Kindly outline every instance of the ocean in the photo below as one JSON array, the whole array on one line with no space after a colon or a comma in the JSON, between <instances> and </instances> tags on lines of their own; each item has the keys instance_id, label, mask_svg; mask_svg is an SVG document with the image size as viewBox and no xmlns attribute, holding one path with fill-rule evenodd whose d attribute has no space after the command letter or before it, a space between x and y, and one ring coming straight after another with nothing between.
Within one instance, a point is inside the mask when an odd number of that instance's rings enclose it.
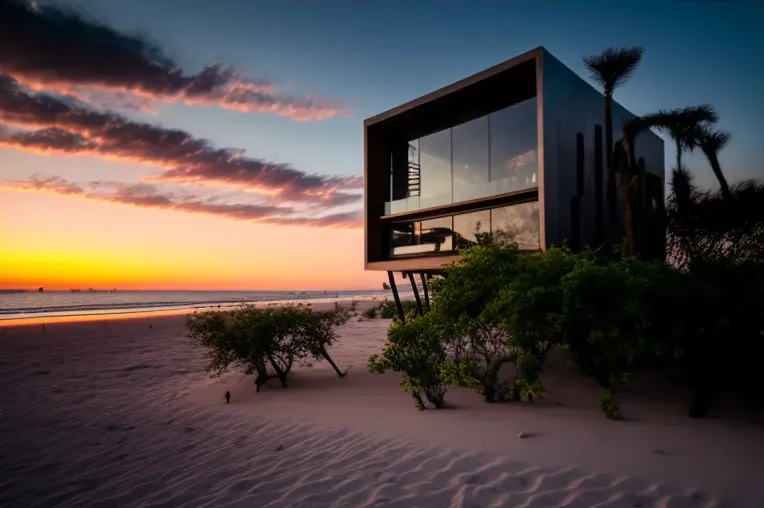
<instances>
[{"instance_id":1,"label":"ocean","mask_svg":"<svg viewBox=\"0 0 764 508\"><path fill-rule=\"evenodd\" d=\"M232 306L245 303L296 301L309 301L319 299L335 299L366 298L392 296L390 292L380 290L298 291L116 291L112 292L100 291L85 292L57 291L0 292L0 320L46 317L56 317L99 314L117 314L175 309L193 309L217 306Z\"/></svg>"}]
</instances>

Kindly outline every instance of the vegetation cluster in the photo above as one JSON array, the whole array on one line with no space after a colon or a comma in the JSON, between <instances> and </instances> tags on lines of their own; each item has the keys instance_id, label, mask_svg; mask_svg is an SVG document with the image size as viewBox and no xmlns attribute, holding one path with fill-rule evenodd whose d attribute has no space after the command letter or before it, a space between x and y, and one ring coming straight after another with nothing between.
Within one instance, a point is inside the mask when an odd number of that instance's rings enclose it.
<instances>
[{"instance_id":1,"label":"vegetation cluster","mask_svg":"<svg viewBox=\"0 0 764 508\"><path fill-rule=\"evenodd\" d=\"M543 398L546 392L542 377L549 350L563 347L576 365L602 387L600 407L608 418L621 419L618 395L636 369L654 369L670 382L688 385L693 393L689 416L708 415L715 396L733 397L760 406L764 404L764 382L757 372L764 331L764 184L751 180L730 187L722 171L718 156L732 136L714 128L719 116L709 105L662 111L632 119L623 128L623 137L614 143L611 111L614 91L632 75L642 59L642 48L612 48L583 60L604 90L608 192L618 192L623 239L619 246L605 244L594 250L586 249L576 252L564 245L536 253L522 253L507 234L476 233L476 244L465 251L458 263L445 269L432 283L431 311L391 325L384 351L368 359L371 372L397 371L403 373L403 387L413 395L417 408L444 407L448 387L469 387L481 393L487 402ZM644 220L643 175L634 149L638 136L649 129L663 131L674 140L677 151L676 168L672 171L671 194L666 204L661 202L650 220ZM720 186L719 192L697 190L682 163L682 153L697 148L703 151ZM499 376L506 364L512 375Z\"/></svg>"},{"instance_id":2,"label":"vegetation cluster","mask_svg":"<svg viewBox=\"0 0 764 508\"><path fill-rule=\"evenodd\" d=\"M293 305L258 307L251 305L245 305L232 310L214 310L194 313L188 316L186 325L191 338L204 349L207 357L206 369L212 378L219 377L233 368L241 368L247 375L254 374L257 391L271 379L278 379L282 387L288 387L287 379L294 365L304 362L324 359L329 362L339 377L344 377L347 371L341 371L331 358L327 350L337 339L336 327L347 322L349 312L338 307L329 312L316 312L308 305Z\"/></svg>"}]
</instances>

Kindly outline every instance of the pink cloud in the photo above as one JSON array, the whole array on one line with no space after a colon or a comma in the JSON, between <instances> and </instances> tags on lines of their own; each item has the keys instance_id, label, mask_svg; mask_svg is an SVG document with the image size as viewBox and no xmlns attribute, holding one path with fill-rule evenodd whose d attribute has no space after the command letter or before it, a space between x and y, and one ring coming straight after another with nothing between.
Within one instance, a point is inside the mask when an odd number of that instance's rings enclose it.
<instances>
[{"instance_id":1,"label":"pink cloud","mask_svg":"<svg viewBox=\"0 0 764 508\"><path fill-rule=\"evenodd\" d=\"M281 96L275 93L274 86L266 80L244 76L235 69L217 63L209 65L196 74L185 73L158 45L136 35L123 33L72 10L49 5L35 6L25 0L3 0L0 4L0 72L11 76L33 89L85 95L82 90L129 95L154 101L179 102L191 105L215 106L243 112L273 113L299 121L322 120L346 113L346 108L334 101L307 97Z\"/></svg>"},{"instance_id":2,"label":"pink cloud","mask_svg":"<svg viewBox=\"0 0 764 508\"><path fill-rule=\"evenodd\" d=\"M155 186L143 183L134 184L106 181L96 181L81 185L57 176L46 177L33 174L28 180L0 181L0 190L27 192L44 192L96 201L147 208L169 210L180 212L203 214L238 220L267 224L336 228L359 228L361 224L359 212L336 213L312 216L299 215L293 208L269 204L221 203L216 200L193 195L159 191Z\"/></svg>"},{"instance_id":3,"label":"pink cloud","mask_svg":"<svg viewBox=\"0 0 764 508\"><path fill-rule=\"evenodd\" d=\"M0 131L0 145L41 154L86 155L154 166L165 170L153 181L169 181L185 183L212 183L233 186L245 190L266 194L293 202L324 203L327 207L358 202L361 194L346 191L359 190L362 185L362 178L308 174L283 163L275 163L245 155L242 150L217 148L208 140L196 138L187 132L135 121L113 112L98 111L77 102L60 97L26 91L12 78L0 76L0 122L37 130L16 132Z\"/></svg>"}]
</instances>

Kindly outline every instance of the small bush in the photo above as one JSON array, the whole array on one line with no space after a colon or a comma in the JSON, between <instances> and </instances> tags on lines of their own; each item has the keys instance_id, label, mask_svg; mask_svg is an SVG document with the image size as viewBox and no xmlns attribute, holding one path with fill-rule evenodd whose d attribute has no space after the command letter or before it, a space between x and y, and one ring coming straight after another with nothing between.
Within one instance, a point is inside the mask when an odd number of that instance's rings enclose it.
<instances>
[{"instance_id":1,"label":"small bush","mask_svg":"<svg viewBox=\"0 0 764 508\"><path fill-rule=\"evenodd\" d=\"M187 317L186 324L190 337L205 349L208 361L205 367L211 377L218 377L235 367L242 368L246 374L256 374L255 383L258 390L271 379L278 378L282 387L287 387L287 378L294 364L305 360L325 358L331 364L338 376L342 377L347 373L339 370L326 349L336 341L335 327L348 321L346 314L341 312L315 312L307 305L271 306L260 308L250 305L245 305L234 310L195 312Z\"/></svg>"},{"instance_id":2,"label":"small bush","mask_svg":"<svg viewBox=\"0 0 764 508\"><path fill-rule=\"evenodd\" d=\"M614 420L621 420L622 418L619 406L613 390L609 389L604 391L600 395L600 408L607 418Z\"/></svg>"},{"instance_id":3,"label":"small bush","mask_svg":"<svg viewBox=\"0 0 764 508\"><path fill-rule=\"evenodd\" d=\"M362 314L364 318L371 319L375 319L377 315L377 307L373 306L364 310Z\"/></svg>"},{"instance_id":4,"label":"small bush","mask_svg":"<svg viewBox=\"0 0 764 508\"><path fill-rule=\"evenodd\" d=\"M444 397L448 387L449 374L446 370L446 351L442 346L443 327L432 320L428 314L404 322L394 321L388 331L388 340L382 353L371 355L368 365L371 372L383 373L389 370L405 374L401 384L406 391L411 393L419 410L427 409L422 394L436 408L444 408Z\"/></svg>"}]
</instances>

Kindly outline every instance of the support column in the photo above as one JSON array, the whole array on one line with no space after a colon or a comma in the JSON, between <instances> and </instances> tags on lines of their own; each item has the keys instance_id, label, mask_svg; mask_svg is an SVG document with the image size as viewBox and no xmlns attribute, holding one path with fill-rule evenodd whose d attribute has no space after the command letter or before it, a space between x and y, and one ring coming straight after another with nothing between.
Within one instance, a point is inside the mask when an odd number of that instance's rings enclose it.
<instances>
[{"instance_id":1,"label":"support column","mask_svg":"<svg viewBox=\"0 0 764 508\"><path fill-rule=\"evenodd\" d=\"M418 315L423 315L422 303L420 297L417 286L415 281L413 272L409 272L408 277L410 281L416 302Z\"/></svg>"},{"instance_id":2,"label":"support column","mask_svg":"<svg viewBox=\"0 0 764 508\"><path fill-rule=\"evenodd\" d=\"M401 322L405 322L405 317L402 304L399 296L393 272L388 270L389 283L394 297L395 302Z\"/></svg>"},{"instance_id":3,"label":"support column","mask_svg":"<svg viewBox=\"0 0 764 508\"><path fill-rule=\"evenodd\" d=\"M426 310L430 311L430 303L427 283L426 276L424 272L421 272L420 275L421 278L425 301L425 306Z\"/></svg>"}]
</instances>

